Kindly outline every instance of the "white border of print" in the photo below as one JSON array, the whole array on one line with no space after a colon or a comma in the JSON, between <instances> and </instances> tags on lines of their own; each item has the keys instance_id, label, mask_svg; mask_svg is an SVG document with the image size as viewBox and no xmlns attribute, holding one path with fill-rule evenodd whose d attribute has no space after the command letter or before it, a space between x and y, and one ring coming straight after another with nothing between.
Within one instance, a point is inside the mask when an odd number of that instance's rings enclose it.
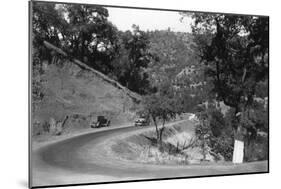
<instances>
[{"instance_id":1,"label":"white border of print","mask_svg":"<svg viewBox=\"0 0 281 189\"><path fill-rule=\"evenodd\" d=\"M96 185L69 187L60 187L63 188L85 188L108 189L113 186L117 189L128 189L132 187L136 189L151 188L180 188L184 187L200 189L201 188L224 188L233 189L249 187L257 189L271 188L271 186L278 186L280 177L280 137L278 136L281 132L279 115L281 102L280 100L281 92L280 84L281 76L281 64L279 63L280 45L280 6L278 6L278 1L250 0L247 1L243 0L228 1L222 0L198 0L194 1L178 0L129 0L59 0L62 2L71 2L112 5L172 9L191 10L215 12L221 12L245 14L270 15L270 141L270 174L246 175L241 176L219 177L192 179L167 180L148 182L126 183L118 184ZM1 42L1 67L0 72L1 91L0 95L1 135L0 139L1 153L0 159L1 165L1 170L0 174L1 182L1 188L27 188L28 160L28 52L28 0L11 0L1 2L1 28L0 32Z\"/></svg>"}]
</instances>

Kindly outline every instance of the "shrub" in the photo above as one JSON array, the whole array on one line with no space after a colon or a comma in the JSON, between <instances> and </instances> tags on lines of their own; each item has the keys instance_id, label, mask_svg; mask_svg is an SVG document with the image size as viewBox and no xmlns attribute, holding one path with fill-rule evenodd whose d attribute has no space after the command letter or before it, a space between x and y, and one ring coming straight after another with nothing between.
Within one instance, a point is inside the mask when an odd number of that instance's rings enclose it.
<instances>
[{"instance_id":1,"label":"shrub","mask_svg":"<svg viewBox=\"0 0 281 189\"><path fill-rule=\"evenodd\" d=\"M234 138L234 130L238 123L238 119L236 118L234 109L230 108L226 113L224 117L222 113L218 109L213 106L208 107L210 108L202 108L198 109L197 117L199 118L199 123L196 127L196 133L199 140L201 140L201 143L206 143L214 154L220 154L227 160L231 160L232 158ZM240 123L247 131L245 138L245 148L244 161L253 161L264 160L268 159L268 136L260 136L257 134L259 130L266 133L268 132L268 109L261 104L256 103L246 111L242 115L242 119Z\"/></svg>"},{"instance_id":2,"label":"shrub","mask_svg":"<svg viewBox=\"0 0 281 189\"><path fill-rule=\"evenodd\" d=\"M216 157L223 156L226 161L227 159L227 161L232 159L233 145L233 133L231 128L231 124L227 124L227 122L232 119L226 120L224 117L220 110L221 109L218 109L213 106L209 106L208 108L202 108L198 110L200 110L197 114L198 120L199 118L199 123L196 127L195 131L198 138L201 142L203 144L205 144L210 147L211 150Z\"/></svg>"},{"instance_id":3,"label":"shrub","mask_svg":"<svg viewBox=\"0 0 281 189\"><path fill-rule=\"evenodd\" d=\"M267 107L264 107L263 104L259 103L255 103L247 112L248 116L244 116L246 121L243 122L243 126L247 129L247 133L245 143L245 161L251 161L264 160L268 159L268 135L267 137L268 129L268 111ZM267 134L263 136L258 135L259 130Z\"/></svg>"},{"instance_id":4,"label":"shrub","mask_svg":"<svg viewBox=\"0 0 281 189\"><path fill-rule=\"evenodd\" d=\"M211 121L210 119L210 126L212 133L215 137L219 137L222 133L223 128L224 130L225 125L225 121L223 115L220 111L221 110L215 109L210 112L211 115L210 116Z\"/></svg>"},{"instance_id":5,"label":"shrub","mask_svg":"<svg viewBox=\"0 0 281 189\"><path fill-rule=\"evenodd\" d=\"M250 161L256 161L267 160L268 158L268 137L261 136L257 136L255 140L245 146L245 161L249 162Z\"/></svg>"},{"instance_id":6,"label":"shrub","mask_svg":"<svg viewBox=\"0 0 281 189\"><path fill-rule=\"evenodd\" d=\"M232 160L233 152L233 146L232 148L233 142L233 136L222 135L224 136L216 137L212 137L210 140L210 145L212 150L215 154L219 155L219 154L223 156L226 161L230 161Z\"/></svg>"},{"instance_id":7,"label":"shrub","mask_svg":"<svg viewBox=\"0 0 281 189\"><path fill-rule=\"evenodd\" d=\"M45 132L49 132L50 130L50 124L46 121L45 121L42 126L43 128L44 133Z\"/></svg>"}]
</instances>

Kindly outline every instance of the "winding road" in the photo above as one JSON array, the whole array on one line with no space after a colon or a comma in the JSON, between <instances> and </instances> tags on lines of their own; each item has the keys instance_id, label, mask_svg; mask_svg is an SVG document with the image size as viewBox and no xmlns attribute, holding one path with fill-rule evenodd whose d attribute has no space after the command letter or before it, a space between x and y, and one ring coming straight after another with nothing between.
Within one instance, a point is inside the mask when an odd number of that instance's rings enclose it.
<instances>
[{"instance_id":1,"label":"winding road","mask_svg":"<svg viewBox=\"0 0 281 189\"><path fill-rule=\"evenodd\" d=\"M268 172L268 162L266 161L249 163L235 165L231 163L199 165L161 165L143 164L131 162L116 158L105 149L104 150L105 143L110 142L112 138L127 133L134 132L147 128L138 128L130 126L132 127L115 128L84 134L60 141L49 144L32 151L32 172L33 176L32 181L32 186L46 186L72 184L87 183L96 183L118 181L132 180L155 179L175 177L187 177L207 175L216 175L242 173Z\"/></svg>"}]
</instances>

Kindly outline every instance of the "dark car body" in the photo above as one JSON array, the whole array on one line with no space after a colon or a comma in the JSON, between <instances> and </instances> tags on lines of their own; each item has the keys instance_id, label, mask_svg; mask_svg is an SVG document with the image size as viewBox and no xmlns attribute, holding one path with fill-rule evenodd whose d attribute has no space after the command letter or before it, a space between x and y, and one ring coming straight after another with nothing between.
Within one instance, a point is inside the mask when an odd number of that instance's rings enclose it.
<instances>
[{"instance_id":1,"label":"dark car body","mask_svg":"<svg viewBox=\"0 0 281 189\"><path fill-rule=\"evenodd\" d=\"M106 119L105 116L99 116L98 115L97 120L96 122L93 122L89 125L91 125L91 128L95 128L106 127L110 126L110 120Z\"/></svg>"}]
</instances>

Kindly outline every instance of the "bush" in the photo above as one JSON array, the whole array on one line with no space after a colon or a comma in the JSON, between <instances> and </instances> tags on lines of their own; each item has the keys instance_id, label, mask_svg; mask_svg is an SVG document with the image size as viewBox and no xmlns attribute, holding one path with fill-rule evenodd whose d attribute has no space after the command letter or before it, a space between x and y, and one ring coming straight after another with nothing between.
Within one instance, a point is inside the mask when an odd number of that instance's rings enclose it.
<instances>
[{"instance_id":1,"label":"bush","mask_svg":"<svg viewBox=\"0 0 281 189\"><path fill-rule=\"evenodd\" d=\"M224 117L218 108L212 107L206 108L202 108L198 109L197 117L199 118L199 123L196 127L196 133L198 138L201 142L206 143L215 154L220 154L227 160L231 160L232 158L234 138L234 130L238 124L238 119L236 119L235 113L234 109L230 108L226 113ZM245 136L245 148L244 161L253 161L264 160L268 159L268 136L260 136L257 134L259 130L266 133L268 132L268 109L260 104L256 103L250 108L242 114L242 119L240 123L247 130L247 134Z\"/></svg>"},{"instance_id":2,"label":"bush","mask_svg":"<svg viewBox=\"0 0 281 189\"><path fill-rule=\"evenodd\" d=\"M247 133L245 143L245 161L253 161L264 160L268 159L268 135L267 137L268 129L268 110L266 106L265 106L261 103L256 103L246 112L249 116L244 116L246 121L243 122L243 126L247 129ZM258 132L263 132L267 134L263 136L258 135ZM246 124L249 123L251 124Z\"/></svg>"},{"instance_id":3,"label":"bush","mask_svg":"<svg viewBox=\"0 0 281 189\"><path fill-rule=\"evenodd\" d=\"M257 138L253 141L247 145L245 147L245 161L249 162L252 161L256 161L267 160L268 158L268 137L261 136L257 136Z\"/></svg>"},{"instance_id":4,"label":"bush","mask_svg":"<svg viewBox=\"0 0 281 189\"><path fill-rule=\"evenodd\" d=\"M211 106L207 108L200 108L198 114L197 112L197 116L200 122L200 127L197 128L198 132L209 134L213 135L214 137L218 137L226 133L224 132L227 128L225 127L229 126L226 122L223 115L220 110L212 106Z\"/></svg>"},{"instance_id":5,"label":"bush","mask_svg":"<svg viewBox=\"0 0 281 189\"><path fill-rule=\"evenodd\" d=\"M206 143L210 148L214 155L218 157L221 155L225 158L224 159L228 161L232 159L233 145L233 132L231 128L231 124L227 124L227 122L232 119L226 120L220 110L214 107L215 106L211 106L207 108L201 108L199 112L198 111L197 116L199 119L199 123L196 127L195 131L198 138L201 142L202 143Z\"/></svg>"},{"instance_id":6,"label":"bush","mask_svg":"<svg viewBox=\"0 0 281 189\"><path fill-rule=\"evenodd\" d=\"M212 137L210 140L210 145L212 150L215 154L219 154L223 156L226 161L230 161L232 160L233 152L233 146L232 148L233 142L233 135L232 137L230 133L230 136L225 135L218 137Z\"/></svg>"},{"instance_id":7,"label":"bush","mask_svg":"<svg viewBox=\"0 0 281 189\"><path fill-rule=\"evenodd\" d=\"M210 126L212 133L215 137L219 137L222 133L223 130L225 126L225 121L223 115L220 111L220 110L215 109L210 112L211 115L210 116L211 121L210 119Z\"/></svg>"}]
</instances>

